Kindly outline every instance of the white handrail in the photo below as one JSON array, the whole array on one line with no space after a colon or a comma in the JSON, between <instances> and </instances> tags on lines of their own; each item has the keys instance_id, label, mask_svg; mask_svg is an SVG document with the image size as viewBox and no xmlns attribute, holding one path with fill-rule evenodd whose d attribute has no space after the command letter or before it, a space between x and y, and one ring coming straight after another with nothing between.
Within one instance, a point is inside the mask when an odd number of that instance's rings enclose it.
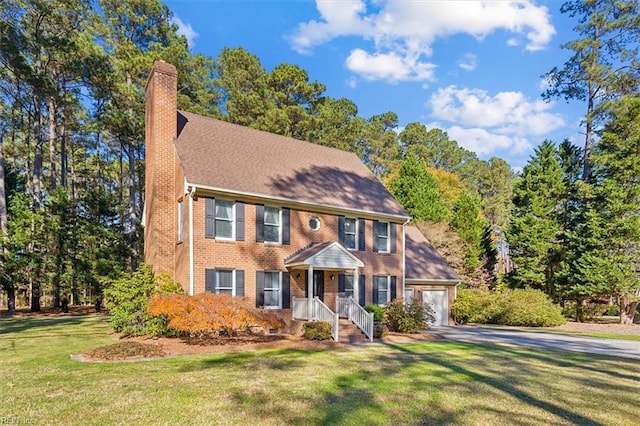
<instances>
[{"instance_id":1,"label":"white handrail","mask_svg":"<svg viewBox=\"0 0 640 426\"><path fill-rule=\"evenodd\" d=\"M373 313L367 311L357 303L353 297L349 297L348 314L348 319L354 323L357 327L361 329L364 334L368 337L370 341L373 341L373 337L374 321Z\"/></svg>"},{"instance_id":2,"label":"white handrail","mask_svg":"<svg viewBox=\"0 0 640 426\"><path fill-rule=\"evenodd\" d=\"M338 339L339 323L339 318L338 314L331 311L317 296L312 300L314 301L313 308L313 319L329 323L332 329L332 336L337 343Z\"/></svg>"}]
</instances>

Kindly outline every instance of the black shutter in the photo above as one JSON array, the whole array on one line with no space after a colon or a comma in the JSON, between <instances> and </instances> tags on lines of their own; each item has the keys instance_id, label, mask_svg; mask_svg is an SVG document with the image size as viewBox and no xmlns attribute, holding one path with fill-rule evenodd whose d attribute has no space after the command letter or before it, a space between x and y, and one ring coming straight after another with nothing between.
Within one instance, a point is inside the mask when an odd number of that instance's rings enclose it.
<instances>
[{"instance_id":1,"label":"black shutter","mask_svg":"<svg viewBox=\"0 0 640 426\"><path fill-rule=\"evenodd\" d=\"M215 198L205 198L205 238L215 238Z\"/></svg>"},{"instance_id":2,"label":"black shutter","mask_svg":"<svg viewBox=\"0 0 640 426\"><path fill-rule=\"evenodd\" d=\"M344 274L339 274L338 277L338 287L339 297L344 297L346 292L346 285L345 280L346 278Z\"/></svg>"},{"instance_id":3,"label":"black shutter","mask_svg":"<svg viewBox=\"0 0 640 426\"><path fill-rule=\"evenodd\" d=\"M379 303L378 290L378 283L377 276L374 275L373 278L373 283L372 302L373 304L377 304Z\"/></svg>"},{"instance_id":4,"label":"black shutter","mask_svg":"<svg viewBox=\"0 0 640 426\"><path fill-rule=\"evenodd\" d=\"M396 250L397 230L397 228L396 230L397 224L395 223L389 223L390 229L390 252L395 254Z\"/></svg>"},{"instance_id":5,"label":"black shutter","mask_svg":"<svg viewBox=\"0 0 640 426\"><path fill-rule=\"evenodd\" d=\"M282 309L290 309L290 272L283 272L282 277Z\"/></svg>"},{"instance_id":6,"label":"black shutter","mask_svg":"<svg viewBox=\"0 0 640 426\"><path fill-rule=\"evenodd\" d=\"M345 216L339 216L338 219L338 231L339 243L342 245L346 244L345 243Z\"/></svg>"},{"instance_id":7,"label":"black shutter","mask_svg":"<svg viewBox=\"0 0 640 426\"><path fill-rule=\"evenodd\" d=\"M290 208L282 208L282 245L290 245Z\"/></svg>"},{"instance_id":8,"label":"black shutter","mask_svg":"<svg viewBox=\"0 0 640 426\"><path fill-rule=\"evenodd\" d=\"M243 297L244 297L245 293L244 272L244 270L236 270L236 296Z\"/></svg>"},{"instance_id":9,"label":"black shutter","mask_svg":"<svg viewBox=\"0 0 640 426\"><path fill-rule=\"evenodd\" d=\"M391 286L390 293L390 301L392 301L396 299L397 297L396 282L397 282L396 276L391 276L390 279L390 288Z\"/></svg>"},{"instance_id":10,"label":"black shutter","mask_svg":"<svg viewBox=\"0 0 640 426\"><path fill-rule=\"evenodd\" d=\"M244 241L245 237L245 204L241 202L236 202L236 241Z\"/></svg>"},{"instance_id":11,"label":"black shutter","mask_svg":"<svg viewBox=\"0 0 640 426\"><path fill-rule=\"evenodd\" d=\"M263 271L256 271L256 307L262 307L264 304L264 280L265 276Z\"/></svg>"},{"instance_id":12,"label":"black shutter","mask_svg":"<svg viewBox=\"0 0 640 426\"><path fill-rule=\"evenodd\" d=\"M366 283L366 279L365 275L360 275L359 278L359 303L361 306L365 306L366 300L366 292L365 287Z\"/></svg>"},{"instance_id":13,"label":"black shutter","mask_svg":"<svg viewBox=\"0 0 640 426\"><path fill-rule=\"evenodd\" d=\"M256 242L264 242L264 205L258 204L256 206Z\"/></svg>"},{"instance_id":14,"label":"black shutter","mask_svg":"<svg viewBox=\"0 0 640 426\"><path fill-rule=\"evenodd\" d=\"M379 221L375 220L373 222L373 250L374 252L378 252L377 244L378 240L378 222Z\"/></svg>"},{"instance_id":15,"label":"black shutter","mask_svg":"<svg viewBox=\"0 0 640 426\"><path fill-rule=\"evenodd\" d=\"M205 269L205 290L206 292L215 293L215 269Z\"/></svg>"},{"instance_id":16,"label":"black shutter","mask_svg":"<svg viewBox=\"0 0 640 426\"><path fill-rule=\"evenodd\" d=\"M305 294L305 298L309 298L309 291L308 284L309 274L308 270L305 270L304 281Z\"/></svg>"},{"instance_id":17,"label":"black shutter","mask_svg":"<svg viewBox=\"0 0 640 426\"><path fill-rule=\"evenodd\" d=\"M365 251L366 249L365 236L365 219L358 219L358 250L361 251Z\"/></svg>"}]
</instances>

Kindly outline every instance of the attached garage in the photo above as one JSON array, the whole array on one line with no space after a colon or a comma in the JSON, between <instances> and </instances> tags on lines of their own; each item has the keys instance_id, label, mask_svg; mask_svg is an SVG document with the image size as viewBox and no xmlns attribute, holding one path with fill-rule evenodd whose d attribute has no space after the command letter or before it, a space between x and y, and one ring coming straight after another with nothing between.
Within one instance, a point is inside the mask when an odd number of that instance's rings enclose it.
<instances>
[{"instance_id":1,"label":"attached garage","mask_svg":"<svg viewBox=\"0 0 640 426\"><path fill-rule=\"evenodd\" d=\"M407 226L405 230L406 239L405 244L406 261L405 299L415 302L430 304L435 312L435 320L432 325L437 326L454 325L450 312L450 308L456 297L456 289L461 279L445 260L426 239L416 227Z\"/></svg>"}]
</instances>

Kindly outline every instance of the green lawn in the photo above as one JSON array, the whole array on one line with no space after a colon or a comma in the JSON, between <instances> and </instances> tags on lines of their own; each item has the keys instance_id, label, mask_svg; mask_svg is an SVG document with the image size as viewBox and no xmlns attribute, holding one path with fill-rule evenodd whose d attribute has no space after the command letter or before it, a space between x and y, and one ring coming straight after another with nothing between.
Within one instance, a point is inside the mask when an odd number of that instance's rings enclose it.
<instances>
[{"instance_id":1,"label":"green lawn","mask_svg":"<svg viewBox=\"0 0 640 426\"><path fill-rule=\"evenodd\" d=\"M640 361L567 352L446 342L394 345L367 345L336 351L271 350L267 351L189 356L139 362L87 363L72 361L69 356L112 342L105 316L0 319L0 423L7 419L34 424L245 424L530 424L633 425L640 419Z\"/></svg>"}]
</instances>

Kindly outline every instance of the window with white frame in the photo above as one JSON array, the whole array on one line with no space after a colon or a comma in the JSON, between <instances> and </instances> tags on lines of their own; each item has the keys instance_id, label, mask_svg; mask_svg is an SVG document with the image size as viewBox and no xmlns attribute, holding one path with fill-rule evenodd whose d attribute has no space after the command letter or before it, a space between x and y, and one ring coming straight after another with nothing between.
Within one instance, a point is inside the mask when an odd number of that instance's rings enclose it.
<instances>
[{"instance_id":1,"label":"window with white frame","mask_svg":"<svg viewBox=\"0 0 640 426\"><path fill-rule=\"evenodd\" d=\"M390 300L390 281L389 276L374 276L374 296L373 294L374 303L381 305L388 303Z\"/></svg>"},{"instance_id":2,"label":"window with white frame","mask_svg":"<svg viewBox=\"0 0 640 426\"><path fill-rule=\"evenodd\" d=\"M352 275L345 275L344 278L344 297L356 297L354 291L354 276Z\"/></svg>"},{"instance_id":3,"label":"window with white frame","mask_svg":"<svg viewBox=\"0 0 640 426\"><path fill-rule=\"evenodd\" d=\"M390 229L389 223L385 222L377 222L377 231L375 237L375 243L376 251L381 252L389 252L389 227Z\"/></svg>"},{"instance_id":4,"label":"window with white frame","mask_svg":"<svg viewBox=\"0 0 640 426\"><path fill-rule=\"evenodd\" d=\"M234 203L230 201L216 199L215 204L215 237L223 239L234 239Z\"/></svg>"},{"instance_id":5,"label":"window with white frame","mask_svg":"<svg viewBox=\"0 0 640 426\"><path fill-rule=\"evenodd\" d=\"M282 279L282 273L278 271L266 271L264 274L264 308L279 309L282 307L282 287L281 283Z\"/></svg>"},{"instance_id":6,"label":"window with white frame","mask_svg":"<svg viewBox=\"0 0 640 426\"><path fill-rule=\"evenodd\" d=\"M280 208L274 207L264 206L264 241L274 243L280 243L281 239L281 219Z\"/></svg>"},{"instance_id":7,"label":"window with white frame","mask_svg":"<svg viewBox=\"0 0 640 426\"><path fill-rule=\"evenodd\" d=\"M414 301L414 289L412 288L406 288L404 294L405 303L410 304L412 304Z\"/></svg>"},{"instance_id":8,"label":"window with white frame","mask_svg":"<svg viewBox=\"0 0 640 426\"><path fill-rule=\"evenodd\" d=\"M358 220L353 218L345 218L344 223L344 245L347 249L354 250L358 249L358 239L357 241L358 234Z\"/></svg>"},{"instance_id":9,"label":"window with white frame","mask_svg":"<svg viewBox=\"0 0 640 426\"><path fill-rule=\"evenodd\" d=\"M183 201L181 198L178 202L178 227L177 238L178 242L182 242L183 240L184 223L183 208Z\"/></svg>"},{"instance_id":10,"label":"window with white frame","mask_svg":"<svg viewBox=\"0 0 640 426\"><path fill-rule=\"evenodd\" d=\"M225 294L233 296L235 292L234 291L234 270L220 270L216 269L215 272L215 283L214 290L215 294Z\"/></svg>"}]
</instances>

